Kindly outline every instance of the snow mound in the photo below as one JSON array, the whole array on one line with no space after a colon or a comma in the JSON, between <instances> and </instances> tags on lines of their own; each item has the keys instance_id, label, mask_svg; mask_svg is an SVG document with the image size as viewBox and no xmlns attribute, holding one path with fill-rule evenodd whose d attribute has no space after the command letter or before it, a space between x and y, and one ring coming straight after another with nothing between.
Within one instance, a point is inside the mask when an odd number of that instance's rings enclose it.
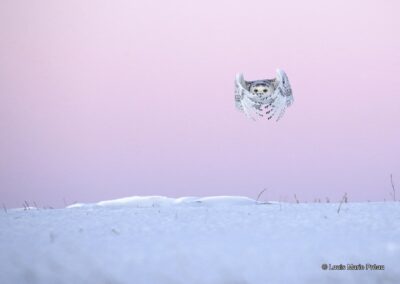
<instances>
[{"instance_id":1,"label":"snow mound","mask_svg":"<svg viewBox=\"0 0 400 284\"><path fill-rule=\"evenodd\" d=\"M11 284L106 284L192 284L247 284L286 283L307 284L311 283L326 284L346 283L353 284L395 284L400 283L400 202L362 203L343 203L339 214L338 203L281 203L277 206L257 206L254 200L245 197L231 196L169 198L157 196L144 197L132 197L89 204L75 205L78 209L45 209L18 211L0 211L0 283ZM365 267L356 272L346 268L349 264ZM368 264L381 268L366 269Z\"/></svg>"},{"instance_id":2,"label":"snow mound","mask_svg":"<svg viewBox=\"0 0 400 284\"><path fill-rule=\"evenodd\" d=\"M262 203L256 201L256 200L246 197L240 196L210 196L212 197L208 197L198 198L195 202L208 205L251 205L260 204Z\"/></svg>"},{"instance_id":3,"label":"snow mound","mask_svg":"<svg viewBox=\"0 0 400 284\"><path fill-rule=\"evenodd\" d=\"M244 205L248 205L267 204L244 196L221 196L199 197L187 197L173 198L162 196L133 196L129 197L104 201L92 204L79 203L68 206L67 208L108 207L138 207L142 208L151 207L184 206L221 206Z\"/></svg>"},{"instance_id":4,"label":"snow mound","mask_svg":"<svg viewBox=\"0 0 400 284\"><path fill-rule=\"evenodd\" d=\"M26 206L28 207L23 207L8 209L11 211L17 211L15 212L21 211L34 210L38 210L38 208L36 207L30 206Z\"/></svg>"}]
</instances>

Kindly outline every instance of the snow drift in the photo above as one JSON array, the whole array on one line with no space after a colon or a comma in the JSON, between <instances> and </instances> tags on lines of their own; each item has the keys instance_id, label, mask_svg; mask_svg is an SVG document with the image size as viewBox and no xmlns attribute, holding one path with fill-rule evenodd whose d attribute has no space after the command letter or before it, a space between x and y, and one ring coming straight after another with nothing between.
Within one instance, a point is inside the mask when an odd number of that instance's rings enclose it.
<instances>
[{"instance_id":1,"label":"snow drift","mask_svg":"<svg viewBox=\"0 0 400 284\"><path fill-rule=\"evenodd\" d=\"M0 283L15 284L71 284L112 284L202 284L329 283L400 283L400 203L344 203L337 214L338 204L296 204L278 203L261 205L254 200L243 197L170 198L153 196L149 197L134 197L89 204L74 205L64 209L9 211L0 213ZM340 270L331 268L349 265L382 265L384 270Z\"/></svg>"}]
</instances>

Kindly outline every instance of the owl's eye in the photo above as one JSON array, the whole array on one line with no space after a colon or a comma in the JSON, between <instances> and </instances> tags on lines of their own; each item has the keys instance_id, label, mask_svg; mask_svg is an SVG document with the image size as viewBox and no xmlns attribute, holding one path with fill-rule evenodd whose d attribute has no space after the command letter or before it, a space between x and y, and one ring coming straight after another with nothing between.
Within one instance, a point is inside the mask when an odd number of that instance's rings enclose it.
<instances>
[{"instance_id":1,"label":"owl's eye","mask_svg":"<svg viewBox=\"0 0 400 284\"><path fill-rule=\"evenodd\" d=\"M254 89L254 92L258 92L258 89Z\"/></svg>"},{"instance_id":2,"label":"owl's eye","mask_svg":"<svg viewBox=\"0 0 400 284\"><path fill-rule=\"evenodd\" d=\"M267 89L263 89L263 92L266 93L267 91Z\"/></svg>"}]
</instances>

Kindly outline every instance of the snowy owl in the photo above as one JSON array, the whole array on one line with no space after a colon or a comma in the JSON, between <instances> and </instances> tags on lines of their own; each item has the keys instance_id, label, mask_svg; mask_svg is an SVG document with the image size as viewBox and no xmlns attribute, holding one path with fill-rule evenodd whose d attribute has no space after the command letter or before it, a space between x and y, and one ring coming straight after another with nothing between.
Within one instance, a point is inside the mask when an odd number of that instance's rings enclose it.
<instances>
[{"instance_id":1,"label":"snowy owl","mask_svg":"<svg viewBox=\"0 0 400 284\"><path fill-rule=\"evenodd\" d=\"M289 81L287 76L283 70L278 69L276 72L276 78L252 81L245 81L242 74L237 74L235 82L235 102L238 109L254 120L263 117L267 118L268 120L275 117L277 121L284 115L286 108L293 103L293 96Z\"/></svg>"}]
</instances>

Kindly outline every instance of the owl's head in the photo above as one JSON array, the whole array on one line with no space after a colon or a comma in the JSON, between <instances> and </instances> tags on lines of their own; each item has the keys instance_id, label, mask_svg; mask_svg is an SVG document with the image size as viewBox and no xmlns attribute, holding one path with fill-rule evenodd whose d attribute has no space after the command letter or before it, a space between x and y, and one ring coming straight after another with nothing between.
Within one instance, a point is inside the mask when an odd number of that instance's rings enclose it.
<instances>
[{"instance_id":1,"label":"owl's head","mask_svg":"<svg viewBox=\"0 0 400 284\"><path fill-rule=\"evenodd\" d=\"M261 97L272 95L272 94L274 90L274 86L270 82L264 81L255 81L250 83L249 90L252 94L259 96L263 96Z\"/></svg>"}]
</instances>

